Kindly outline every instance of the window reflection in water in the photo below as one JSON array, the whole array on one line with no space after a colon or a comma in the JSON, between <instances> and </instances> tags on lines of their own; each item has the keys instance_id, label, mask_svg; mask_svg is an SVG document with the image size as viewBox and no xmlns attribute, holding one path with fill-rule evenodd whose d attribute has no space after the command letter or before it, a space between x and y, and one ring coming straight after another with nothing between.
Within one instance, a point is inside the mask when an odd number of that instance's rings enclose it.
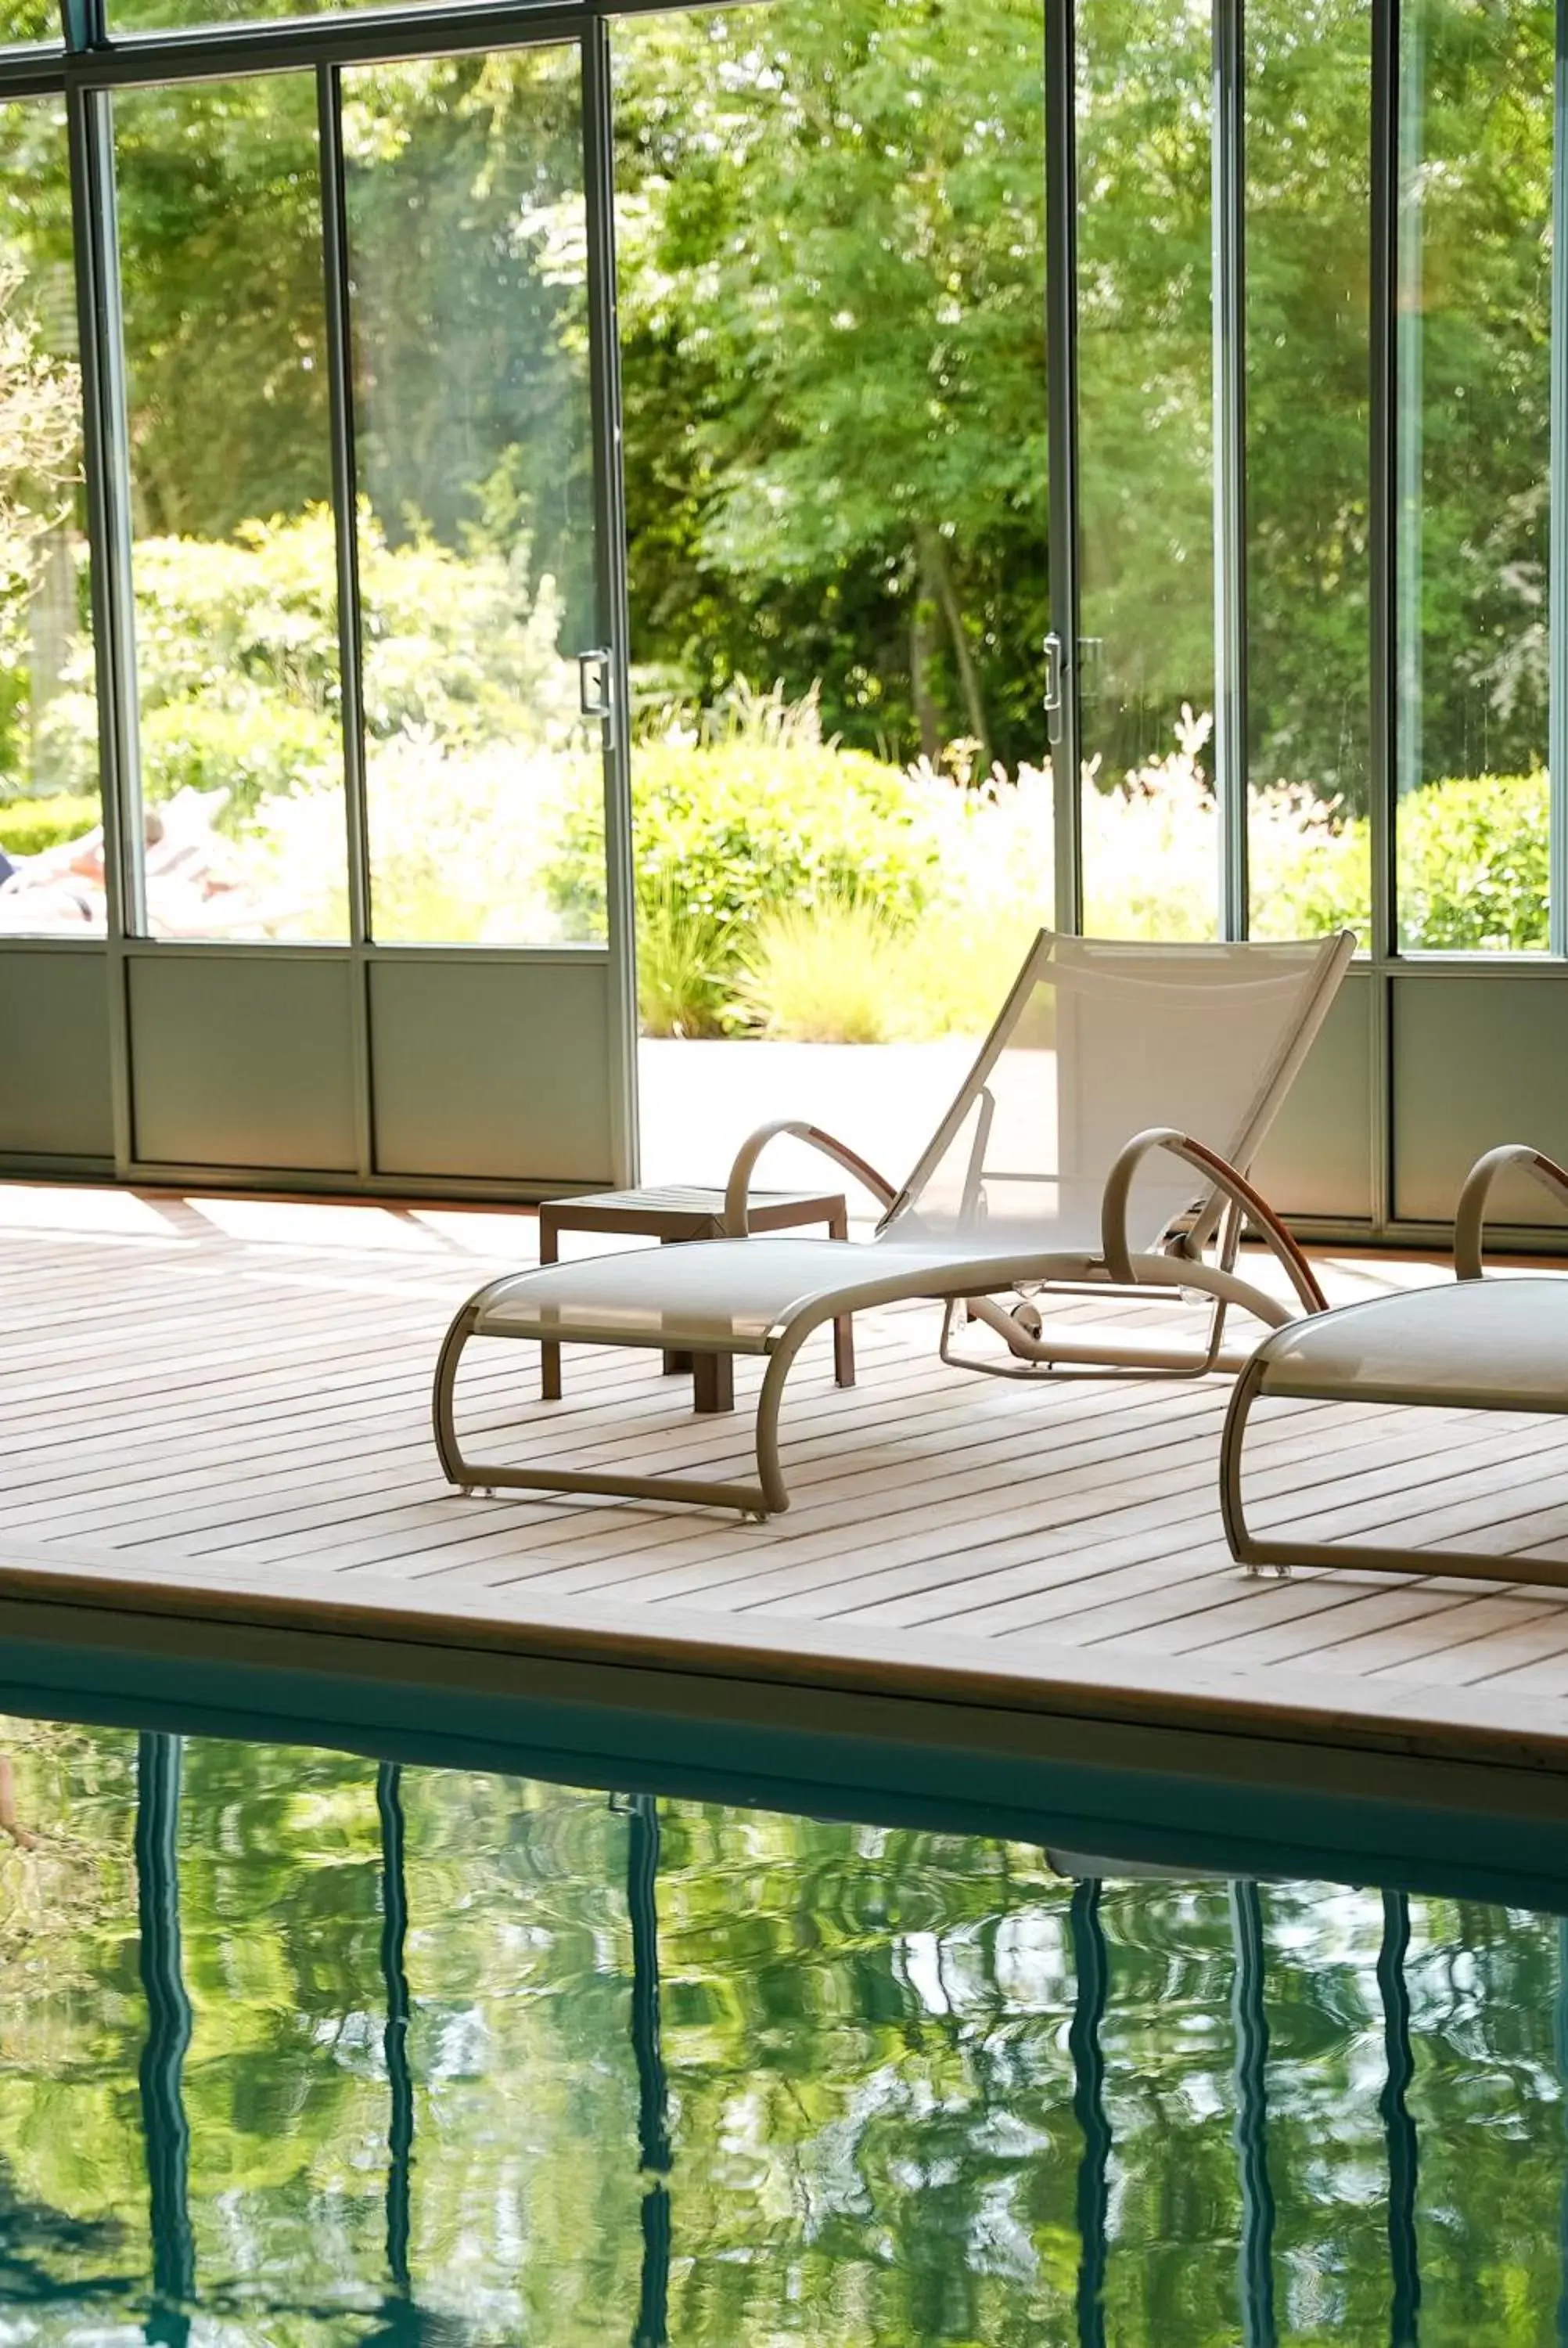
<instances>
[{"instance_id":1,"label":"window reflection in water","mask_svg":"<svg viewBox=\"0 0 1568 2348\"><path fill-rule=\"evenodd\" d=\"M1096 2342L1473 2337L1532 2343L1553 2335L1564 2178L1559 1926L1551 1919L1460 1899L1148 1872L980 1837L846 1824L289 1747L7 1722L14 1816L32 1838L1 1843L0 2292L19 2339L256 2337L676 2342L717 2348L783 2340Z\"/></svg>"}]
</instances>

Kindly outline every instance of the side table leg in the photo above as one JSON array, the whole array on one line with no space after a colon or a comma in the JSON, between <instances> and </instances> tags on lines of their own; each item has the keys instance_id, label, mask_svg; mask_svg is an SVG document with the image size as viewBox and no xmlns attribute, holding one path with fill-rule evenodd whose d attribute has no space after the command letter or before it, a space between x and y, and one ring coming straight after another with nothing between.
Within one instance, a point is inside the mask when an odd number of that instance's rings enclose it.
<instances>
[{"instance_id":1,"label":"side table leg","mask_svg":"<svg viewBox=\"0 0 1568 2348\"><path fill-rule=\"evenodd\" d=\"M665 1376L693 1374L693 1356L689 1351L665 1350L661 1358L662 1373ZM666 1239L660 1241L662 1246L680 1244L683 1242Z\"/></svg>"},{"instance_id":2,"label":"side table leg","mask_svg":"<svg viewBox=\"0 0 1568 2348\"><path fill-rule=\"evenodd\" d=\"M542 1398L547 1401L557 1401L562 1398L561 1368L561 1346L545 1341L540 1347ZM553 1264L559 1260L559 1231L556 1220L546 1205L539 1208L539 1258L541 1265Z\"/></svg>"},{"instance_id":3,"label":"side table leg","mask_svg":"<svg viewBox=\"0 0 1568 2348\"><path fill-rule=\"evenodd\" d=\"M856 1385L856 1372L852 1315L845 1314L835 1320L834 1325L834 1352L835 1382L839 1387L850 1387ZM846 1217L842 1215L832 1218L829 1226L830 1239L847 1241Z\"/></svg>"},{"instance_id":4,"label":"side table leg","mask_svg":"<svg viewBox=\"0 0 1568 2348\"><path fill-rule=\"evenodd\" d=\"M733 1394L733 1356L728 1354L698 1353L692 1357L694 1410L699 1414L717 1414L732 1412L734 1406Z\"/></svg>"}]
</instances>

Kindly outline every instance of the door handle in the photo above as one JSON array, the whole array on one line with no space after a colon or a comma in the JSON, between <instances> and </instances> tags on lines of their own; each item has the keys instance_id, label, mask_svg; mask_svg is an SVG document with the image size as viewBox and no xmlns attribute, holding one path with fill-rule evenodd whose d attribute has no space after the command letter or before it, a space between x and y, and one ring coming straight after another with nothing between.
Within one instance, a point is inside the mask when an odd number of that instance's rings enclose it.
<instances>
[{"instance_id":1,"label":"door handle","mask_svg":"<svg viewBox=\"0 0 1568 2348\"><path fill-rule=\"evenodd\" d=\"M600 721L604 727L607 747L613 747L612 733L614 708L612 693L613 658L610 648L601 646L580 651L577 656L579 677L579 711L585 719Z\"/></svg>"},{"instance_id":2,"label":"door handle","mask_svg":"<svg viewBox=\"0 0 1568 2348\"><path fill-rule=\"evenodd\" d=\"M1060 743L1062 735L1063 678L1063 650L1061 636L1053 630L1044 637L1045 681L1043 705L1047 717L1047 736L1051 746Z\"/></svg>"}]
</instances>

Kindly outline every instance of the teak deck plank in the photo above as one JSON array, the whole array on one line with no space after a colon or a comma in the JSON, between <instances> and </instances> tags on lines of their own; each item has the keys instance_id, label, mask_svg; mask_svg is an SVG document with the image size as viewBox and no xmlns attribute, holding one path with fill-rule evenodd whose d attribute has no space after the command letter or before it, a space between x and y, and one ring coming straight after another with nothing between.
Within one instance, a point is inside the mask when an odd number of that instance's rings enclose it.
<instances>
[{"instance_id":1,"label":"teak deck plank","mask_svg":"<svg viewBox=\"0 0 1568 2348\"><path fill-rule=\"evenodd\" d=\"M673 1507L506 1494L490 1502L450 1494L430 1446L427 1397L436 1349L453 1310L482 1281L530 1258L532 1217L275 1204L251 1232L194 1201L149 1197L147 1231L127 1229L125 1194L0 1189L0 1420L5 1442L4 1591L73 1574L144 1606L282 1607L321 1630L347 1617L466 1623L617 1642L661 1655L697 1639L881 1686L896 1666L935 1686L992 1666L1016 1683L1186 1706L1209 1687L1214 1705L1288 1715L1299 1700L1365 1723L1430 1720L1459 1735L1506 1737L1510 1709L1567 1763L1568 1597L1533 1587L1332 1572L1247 1581L1225 1549L1214 1488L1225 1381L987 1380L948 1369L936 1358L936 1309L904 1304L857 1322L858 1385L835 1388L825 1330L803 1360L783 1424L792 1510L764 1527ZM1568 1456L1553 1421L1289 1403L1259 1411L1249 1446L1248 1500L1255 1523L1324 1539L1399 1529L1401 1540L1554 1553L1568 1548ZM661 1378L656 1356L568 1348L563 1403L542 1406L532 1347L474 1347L459 1389L462 1424L487 1457L743 1470L760 1362L740 1360L733 1418L696 1418L687 1381ZM1163 1303L1084 1300L1063 1315L1077 1323L1183 1334L1199 1322ZM1444 1276L1442 1267L1364 1257L1327 1265L1334 1293L1351 1296Z\"/></svg>"}]
</instances>

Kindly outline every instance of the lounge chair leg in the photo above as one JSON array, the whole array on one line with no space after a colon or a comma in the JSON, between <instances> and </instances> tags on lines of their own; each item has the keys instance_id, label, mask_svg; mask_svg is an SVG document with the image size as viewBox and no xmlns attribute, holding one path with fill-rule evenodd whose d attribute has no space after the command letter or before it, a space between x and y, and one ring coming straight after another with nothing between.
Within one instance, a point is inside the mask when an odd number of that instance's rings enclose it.
<instances>
[{"instance_id":1,"label":"lounge chair leg","mask_svg":"<svg viewBox=\"0 0 1568 2348\"><path fill-rule=\"evenodd\" d=\"M454 1413L454 1390L459 1358L477 1316L472 1301L464 1306L450 1324L438 1356L432 1399L433 1433L440 1465L448 1481L463 1489L473 1487L456 1437Z\"/></svg>"},{"instance_id":2,"label":"lounge chair leg","mask_svg":"<svg viewBox=\"0 0 1568 2348\"><path fill-rule=\"evenodd\" d=\"M1290 1563L1268 1553L1267 1545L1255 1542L1245 1522L1241 1479L1242 1455L1246 1424L1265 1375L1262 1359L1255 1354L1235 1383L1228 1406L1222 1436L1220 1468L1220 1501L1225 1533L1233 1557L1243 1566L1248 1581L1261 1580L1264 1565L1271 1565L1278 1581L1290 1579Z\"/></svg>"},{"instance_id":3,"label":"lounge chair leg","mask_svg":"<svg viewBox=\"0 0 1568 2348\"><path fill-rule=\"evenodd\" d=\"M758 1402L755 1426L755 1445L759 1483L766 1514L786 1512L790 1503L779 1460L778 1425L785 1381L808 1329L804 1322L797 1322L769 1356Z\"/></svg>"},{"instance_id":4,"label":"lounge chair leg","mask_svg":"<svg viewBox=\"0 0 1568 2348\"><path fill-rule=\"evenodd\" d=\"M770 1360L759 1406L757 1427L758 1481L756 1486L691 1477L628 1475L538 1467L471 1463L463 1455L455 1423L455 1386L460 1358L479 1317L484 1291L462 1308L448 1329L438 1357L432 1397L433 1433L440 1465L449 1485L470 1495L495 1497L501 1491L522 1490L690 1503L738 1509L745 1519L758 1520L788 1509L789 1499L778 1461L777 1425L783 1385L804 1332L793 1334ZM708 1357L730 1373L732 1356Z\"/></svg>"}]
</instances>

